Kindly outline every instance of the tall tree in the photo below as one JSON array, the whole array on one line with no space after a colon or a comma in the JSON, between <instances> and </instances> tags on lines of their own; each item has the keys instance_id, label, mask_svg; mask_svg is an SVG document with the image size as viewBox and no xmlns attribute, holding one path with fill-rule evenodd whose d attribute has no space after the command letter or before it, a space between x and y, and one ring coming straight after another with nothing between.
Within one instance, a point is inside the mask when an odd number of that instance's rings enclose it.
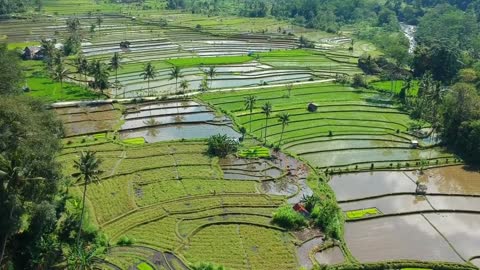
<instances>
[{"instance_id":1,"label":"tall tree","mask_svg":"<svg viewBox=\"0 0 480 270\"><path fill-rule=\"evenodd\" d=\"M14 53L9 51L6 44L0 44L0 95L12 95L19 94L21 89L20 85L23 81L23 75L22 70L19 59Z\"/></svg>"},{"instance_id":2,"label":"tall tree","mask_svg":"<svg viewBox=\"0 0 480 270\"><path fill-rule=\"evenodd\" d=\"M285 129L285 127L289 124L290 120L290 115L287 113L283 112L278 115L278 122L281 123L282 127L281 135L278 146L279 145L280 146L282 142L283 136Z\"/></svg>"},{"instance_id":3,"label":"tall tree","mask_svg":"<svg viewBox=\"0 0 480 270\"><path fill-rule=\"evenodd\" d=\"M210 80L210 88L212 88L213 79L216 75L217 74L217 70L216 70L215 66L211 66L207 71L207 75L209 76Z\"/></svg>"},{"instance_id":4,"label":"tall tree","mask_svg":"<svg viewBox=\"0 0 480 270\"><path fill-rule=\"evenodd\" d=\"M180 88L182 88L182 92L183 90L184 94L189 87L189 82L186 80L182 80L180 83Z\"/></svg>"},{"instance_id":5,"label":"tall tree","mask_svg":"<svg viewBox=\"0 0 480 270\"><path fill-rule=\"evenodd\" d=\"M101 31L101 26L103 22L104 21L102 16L100 15L96 17L96 25L97 23L99 30L99 34Z\"/></svg>"},{"instance_id":6,"label":"tall tree","mask_svg":"<svg viewBox=\"0 0 480 270\"><path fill-rule=\"evenodd\" d=\"M115 78L116 94L117 96L118 86L118 82L119 84L118 77L118 71L121 67L122 69L121 57L119 53L117 52L115 52L110 61L109 66L110 70L116 71L115 72Z\"/></svg>"},{"instance_id":7,"label":"tall tree","mask_svg":"<svg viewBox=\"0 0 480 270\"><path fill-rule=\"evenodd\" d=\"M60 62L60 64L58 64L52 73L52 76L54 80L60 82L61 86L61 91L63 91L63 83L64 81L70 73L70 71L66 68L64 67L63 62Z\"/></svg>"},{"instance_id":8,"label":"tall tree","mask_svg":"<svg viewBox=\"0 0 480 270\"><path fill-rule=\"evenodd\" d=\"M84 77L85 88L88 88L88 84L87 77L89 70L89 65L88 61L86 57L82 55L78 55L80 56L75 60L75 63L77 70L78 73L83 75Z\"/></svg>"},{"instance_id":9,"label":"tall tree","mask_svg":"<svg viewBox=\"0 0 480 270\"><path fill-rule=\"evenodd\" d=\"M39 239L38 234L42 235L42 229L37 233L33 233L33 224L20 230L23 218L27 216L40 220L44 219L45 211L32 212L34 206L39 205L42 201L53 202L57 190L60 177L60 167L55 158L60 150L60 138L62 134L61 124L55 117L54 113L46 110L43 103L25 96L0 96L0 103L0 206L0 249L0 268L4 270L6 257L10 260L20 254L28 247L38 243ZM25 241L18 239L24 237L28 231L34 237ZM22 260L26 260L24 255Z\"/></svg>"},{"instance_id":10,"label":"tall tree","mask_svg":"<svg viewBox=\"0 0 480 270\"><path fill-rule=\"evenodd\" d=\"M144 71L139 75L142 76L144 80L147 80L147 86L149 94L150 94L150 80L155 78L156 76L156 70L154 66L153 66L151 62L148 62L147 65L144 66Z\"/></svg>"},{"instance_id":11,"label":"tall tree","mask_svg":"<svg viewBox=\"0 0 480 270\"><path fill-rule=\"evenodd\" d=\"M110 86L109 81L109 73L108 68L105 63L103 63L99 60L94 60L90 65L89 69L89 73L94 79L94 87L102 92Z\"/></svg>"},{"instance_id":12,"label":"tall tree","mask_svg":"<svg viewBox=\"0 0 480 270\"><path fill-rule=\"evenodd\" d=\"M252 131L252 118L253 110L255 106L257 100L256 96L250 95L246 97L245 96L244 105L245 103L245 107L250 113L250 120L249 128L250 134Z\"/></svg>"},{"instance_id":13,"label":"tall tree","mask_svg":"<svg viewBox=\"0 0 480 270\"><path fill-rule=\"evenodd\" d=\"M267 136L268 120L272 112L272 106L270 102L266 102L262 107L262 111L265 115L265 127L264 138L265 144L267 141Z\"/></svg>"},{"instance_id":14,"label":"tall tree","mask_svg":"<svg viewBox=\"0 0 480 270\"><path fill-rule=\"evenodd\" d=\"M180 67L176 66L173 66L170 70L170 80L175 79L176 83L176 89L175 87L176 93L178 90L178 79L182 77L181 71Z\"/></svg>"},{"instance_id":15,"label":"tall tree","mask_svg":"<svg viewBox=\"0 0 480 270\"><path fill-rule=\"evenodd\" d=\"M79 171L71 176L76 177L78 182L83 182L84 187L83 191L82 208L78 233L77 236L77 246L80 247L80 240L85 212L85 204L88 184L92 183L94 181L98 181L98 177L101 173L100 169L99 169L101 162L96 156L96 153L91 151L87 151L85 152L81 152L79 160L75 161L74 168Z\"/></svg>"}]
</instances>

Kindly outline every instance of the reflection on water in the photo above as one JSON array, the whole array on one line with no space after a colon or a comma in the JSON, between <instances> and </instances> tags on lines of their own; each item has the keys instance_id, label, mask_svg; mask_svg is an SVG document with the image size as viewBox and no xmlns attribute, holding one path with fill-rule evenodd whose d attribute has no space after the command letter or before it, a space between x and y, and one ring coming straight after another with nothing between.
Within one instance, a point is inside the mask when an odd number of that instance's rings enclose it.
<instances>
[{"instance_id":1,"label":"reflection on water","mask_svg":"<svg viewBox=\"0 0 480 270\"><path fill-rule=\"evenodd\" d=\"M409 175L428 187L428 192L431 193L460 194L475 194L480 195L480 173L465 166L453 166L449 167L426 170L422 175L415 171L413 172L409 172Z\"/></svg>"},{"instance_id":2,"label":"reflection on water","mask_svg":"<svg viewBox=\"0 0 480 270\"><path fill-rule=\"evenodd\" d=\"M454 251L443 238L425 219L422 215L411 215L405 216L388 217L357 222L346 223L345 230L345 237L347 244L355 258L362 262L371 262L391 260L399 260L408 259L412 260L433 261L464 262Z\"/></svg>"},{"instance_id":3,"label":"reflection on water","mask_svg":"<svg viewBox=\"0 0 480 270\"><path fill-rule=\"evenodd\" d=\"M339 204L343 211L347 211L354 210L370 208L376 208L384 214L402 213L426 210L433 210L429 203L423 196L407 195L403 195L399 196L392 196L360 201L356 202L343 203Z\"/></svg>"},{"instance_id":4,"label":"reflection on water","mask_svg":"<svg viewBox=\"0 0 480 270\"><path fill-rule=\"evenodd\" d=\"M164 141L175 140L188 139L207 138L213 135L220 134L224 134L230 137L237 138L237 139L241 137L241 135L228 126L222 125L199 124L189 125L180 125L149 128L133 131L125 131L120 133L122 139L134 138L143 137L149 143ZM155 128L155 132L148 131Z\"/></svg>"},{"instance_id":5,"label":"reflection on water","mask_svg":"<svg viewBox=\"0 0 480 270\"><path fill-rule=\"evenodd\" d=\"M339 175L334 175L329 183L335 192L338 200L348 200L376 196L386 194L404 192L415 192L416 184L404 174L401 172L368 172L366 173L362 173Z\"/></svg>"},{"instance_id":6,"label":"reflection on water","mask_svg":"<svg viewBox=\"0 0 480 270\"><path fill-rule=\"evenodd\" d=\"M336 246L335 247L329 248L315 254L315 259L316 259L318 263L323 264L329 265L343 263L344 261L344 257L342 252L340 248Z\"/></svg>"},{"instance_id":7,"label":"reflection on water","mask_svg":"<svg viewBox=\"0 0 480 270\"><path fill-rule=\"evenodd\" d=\"M276 181L264 181L261 186L263 191L267 194L272 195L280 195L289 196L293 195L298 191L298 187L295 185L285 180L282 181L280 180Z\"/></svg>"},{"instance_id":8,"label":"reflection on water","mask_svg":"<svg viewBox=\"0 0 480 270\"><path fill-rule=\"evenodd\" d=\"M467 260L472 257L480 255L480 215L474 214L468 214L451 213L447 214L425 214L426 217L454 247L460 254L463 258Z\"/></svg>"},{"instance_id":9,"label":"reflection on water","mask_svg":"<svg viewBox=\"0 0 480 270\"><path fill-rule=\"evenodd\" d=\"M317 237L306 242L297 248L297 256L301 267L304 267L308 269L312 269L313 265L313 264L309 257L310 251L314 248L323 244L323 242L322 237Z\"/></svg>"}]
</instances>

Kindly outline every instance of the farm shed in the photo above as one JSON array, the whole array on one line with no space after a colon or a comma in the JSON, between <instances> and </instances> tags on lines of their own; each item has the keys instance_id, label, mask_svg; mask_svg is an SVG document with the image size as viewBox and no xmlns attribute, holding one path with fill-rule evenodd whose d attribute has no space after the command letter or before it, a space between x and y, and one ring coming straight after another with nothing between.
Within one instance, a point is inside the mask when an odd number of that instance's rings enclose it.
<instances>
[{"instance_id":1,"label":"farm shed","mask_svg":"<svg viewBox=\"0 0 480 270\"><path fill-rule=\"evenodd\" d=\"M43 52L41 47L39 46L29 46L25 48L23 54L23 59L26 60L40 60L44 58Z\"/></svg>"}]
</instances>

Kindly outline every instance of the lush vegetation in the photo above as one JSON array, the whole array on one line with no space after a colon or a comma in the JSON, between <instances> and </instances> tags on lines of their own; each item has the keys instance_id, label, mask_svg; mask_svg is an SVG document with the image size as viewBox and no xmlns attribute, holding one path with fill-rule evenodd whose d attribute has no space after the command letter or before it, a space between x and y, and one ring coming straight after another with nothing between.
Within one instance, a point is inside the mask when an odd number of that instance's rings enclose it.
<instances>
[{"instance_id":1,"label":"lush vegetation","mask_svg":"<svg viewBox=\"0 0 480 270\"><path fill-rule=\"evenodd\" d=\"M273 222L274 222L279 225L288 229L299 229L307 224L305 217L301 214L293 209L291 205L283 205L273 213Z\"/></svg>"}]
</instances>

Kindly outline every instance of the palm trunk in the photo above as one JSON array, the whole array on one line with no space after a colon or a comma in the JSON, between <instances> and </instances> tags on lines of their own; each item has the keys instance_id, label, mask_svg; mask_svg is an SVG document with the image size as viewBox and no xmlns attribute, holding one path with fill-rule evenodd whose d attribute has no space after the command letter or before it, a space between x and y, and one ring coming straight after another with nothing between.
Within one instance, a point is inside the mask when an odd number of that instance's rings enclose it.
<instances>
[{"instance_id":1,"label":"palm trunk","mask_svg":"<svg viewBox=\"0 0 480 270\"><path fill-rule=\"evenodd\" d=\"M150 90L150 79L148 79L147 82L147 90L148 88L147 93L148 93L147 96L149 96L151 91Z\"/></svg>"},{"instance_id":2,"label":"palm trunk","mask_svg":"<svg viewBox=\"0 0 480 270\"><path fill-rule=\"evenodd\" d=\"M250 134L252 131L252 109L250 109Z\"/></svg>"},{"instance_id":3,"label":"palm trunk","mask_svg":"<svg viewBox=\"0 0 480 270\"><path fill-rule=\"evenodd\" d=\"M83 195L82 206L82 210L80 220L80 224L78 233L77 238L77 246L81 247L80 246L80 240L82 228L85 211L85 205L87 189L87 180L85 179Z\"/></svg>"},{"instance_id":4,"label":"palm trunk","mask_svg":"<svg viewBox=\"0 0 480 270\"><path fill-rule=\"evenodd\" d=\"M176 78L176 91L175 91L177 94L178 90L178 78Z\"/></svg>"},{"instance_id":5,"label":"palm trunk","mask_svg":"<svg viewBox=\"0 0 480 270\"><path fill-rule=\"evenodd\" d=\"M115 85L116 83L115 88L115 98L117 97L118 93L118 69L115 69L115 76L116 78Z\"/></svg>"},{"instance_id":6,"label":"palm trunk","mask_svg":"<svg viewBox=\"0 0 480 270\"><path fill-rule=\"evenodd\" d=\"M4 258L6 247L6 246L8 239L9 236L7 232L6 232L2 241L2 244L0 256L0 266L1 268L2 264ZM11 219L13 214L14 206L13 202L12 204L9 215L9 219Z\"/></svg>"},{"instance_id":7,"label":"palm trunk","mask_svg":"<svg viewBox=\"0 0 480 270\"><path fill-rule=\"evenodd\" d=\"M267 142L267 134L268 120L268 116L267 115L265 119L266 119L265 130L264 139L266 145Z\"/></svg>"},{"instance_id":8,"label":"palm trunk","mask_svg":"<svg viewBox=\"0 0 480 270\"><path fill-rule=\"evenodd\" d=\"M280 140L278 146L280 146L283 138L283 135L285 127L286 126L282 125L282 130Z\"/></svg>"}]
</instances>

